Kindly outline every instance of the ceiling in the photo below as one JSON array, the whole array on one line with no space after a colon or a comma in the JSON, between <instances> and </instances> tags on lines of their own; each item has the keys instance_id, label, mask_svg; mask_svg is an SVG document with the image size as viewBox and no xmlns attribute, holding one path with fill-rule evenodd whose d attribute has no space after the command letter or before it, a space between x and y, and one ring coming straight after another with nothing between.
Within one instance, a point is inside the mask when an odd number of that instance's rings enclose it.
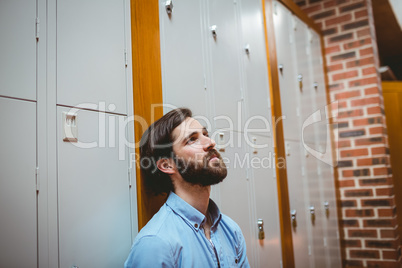
<instances>
[{"instance_id":1,"label":"ceiling","mask_svg":"<svg viewBox=\"0 0 402 268\"><path fill-rule=\"evenodd\" d=\"M393 10L388 0L373 0L372 3L377 39L380 61L381 66L387 66L391 69L394 76L388 71L389 75L383 76L383 80L402 80L402 30L396 18Z\"/></svg>"}]
</instances>

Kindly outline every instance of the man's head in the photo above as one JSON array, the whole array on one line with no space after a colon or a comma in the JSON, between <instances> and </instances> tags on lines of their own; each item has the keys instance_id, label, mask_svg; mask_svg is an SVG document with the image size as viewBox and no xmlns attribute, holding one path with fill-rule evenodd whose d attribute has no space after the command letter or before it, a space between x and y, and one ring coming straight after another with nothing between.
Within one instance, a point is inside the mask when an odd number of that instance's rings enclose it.
<instances>
[{"instance_id":1,"label":"man's head","mask_svg":"<svg viewBox=\"0 0 402 268\"><path fill-rule=\"evenodd\" d=\"M207 130L196 120L190 117L193 115L189 109L179 108L168 113L149 127L142 137L140 145L140 161L142 174L145 180L146 186L156 194L167 193L175 190L171 179L179 177L192 184L196 184L205 186L215 184L220 182L226 177L227 173L226 167L220 155L215 149L215 142L209 138Z\"/></svg>"}]
</instances>

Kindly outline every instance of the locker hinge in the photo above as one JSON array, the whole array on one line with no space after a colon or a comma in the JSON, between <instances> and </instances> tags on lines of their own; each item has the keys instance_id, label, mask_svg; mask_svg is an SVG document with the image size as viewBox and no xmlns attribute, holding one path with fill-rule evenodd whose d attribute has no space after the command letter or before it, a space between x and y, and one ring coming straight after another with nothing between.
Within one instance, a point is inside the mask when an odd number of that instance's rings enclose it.
<instances>
[{"instance_id":1,"label":"locker hinge","mask_svg":"<svg viewBox=\"0 0 402 268\"><path fill-rule=\"evenodd\" d=\"M131 173L131 168L128 168L128 176L129 188L133 187L132 186Z\"/></svg>"},{"instance_id":2,"label":"locker hinge","mask_svg":"<svg viewBox=\"0 0 402 268\"><path fill-rule=\"evenodd\" d=\"M124 50L124 54L125 66L126 68L128 65L128 61L127 54L126 50Z\"/></svg>"},{"instance_id":3,"label":"locker hinge","mask_svg":"<svg viewBox=\"0 0 402 268\"><path fill-rule=\"evenodd\" d=\"M40 188L39 172L39 167L36 167L35 172L35 179L36 187L36 191L39 192Z\"/></svg>"},{"instance_id":4,"label":"locker hinge","mask_svg":"<svg viewBox=\"0 0 402 268\"><path fill-rule=\"evenodd\" d=\"M207 80L205 74L204 76L204 88L206 91L207 87Z\"/></svg>"},{"instance_id":5,"label":"locker hinge","mask_svg":"<svg viewBox=\"0 0 402 268\"><path fill-rule=\"evenodd\" d=\"M36 40L39 40L39 35L40 27L39 23L40 25L40 21L39 18L36 18L35 23L35 34Z\"/></svg>"}]
</instances>

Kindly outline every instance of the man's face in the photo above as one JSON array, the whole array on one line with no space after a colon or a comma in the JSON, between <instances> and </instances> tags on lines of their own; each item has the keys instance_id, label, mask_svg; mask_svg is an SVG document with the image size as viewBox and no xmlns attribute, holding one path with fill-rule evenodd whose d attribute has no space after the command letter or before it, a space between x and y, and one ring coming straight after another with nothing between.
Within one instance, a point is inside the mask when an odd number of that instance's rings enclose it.
<instances>
[{"instance_id":1,"label":"man's face","mask_svg":"<svg viewBox=\"0 0 402 268\"><path fill-rule=\"evenodd\" d=\"M192 118L187 118L184 122L174 129L173 134L173 138L174 142L173 147L173 152L175 155L175 163L179 172L185 181L195 184L203 185L204 186L216 184L222 181L227 176L227 169L220 155L215 148L215 142L209 137L206 129L196 120Z\"/></svg>"}]
</instances>

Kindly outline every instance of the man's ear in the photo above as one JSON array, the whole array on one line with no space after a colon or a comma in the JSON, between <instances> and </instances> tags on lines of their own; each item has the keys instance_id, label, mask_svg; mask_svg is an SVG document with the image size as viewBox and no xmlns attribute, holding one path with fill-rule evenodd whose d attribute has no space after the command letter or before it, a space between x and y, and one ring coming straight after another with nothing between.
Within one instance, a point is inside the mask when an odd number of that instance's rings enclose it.
<instances>
[{"instance_id":1,"label":"man's ear","mask_svg":"<svg viewBox=\"0 0 402 268\"><path fill-rule=\"evenodd\" d=\"M157 164L157 168L161 171L169 175L175 173L174 164L172 159L168 158L162 158L164 159L160 159L155 163Z\"/></svg>"}]
</instances>

